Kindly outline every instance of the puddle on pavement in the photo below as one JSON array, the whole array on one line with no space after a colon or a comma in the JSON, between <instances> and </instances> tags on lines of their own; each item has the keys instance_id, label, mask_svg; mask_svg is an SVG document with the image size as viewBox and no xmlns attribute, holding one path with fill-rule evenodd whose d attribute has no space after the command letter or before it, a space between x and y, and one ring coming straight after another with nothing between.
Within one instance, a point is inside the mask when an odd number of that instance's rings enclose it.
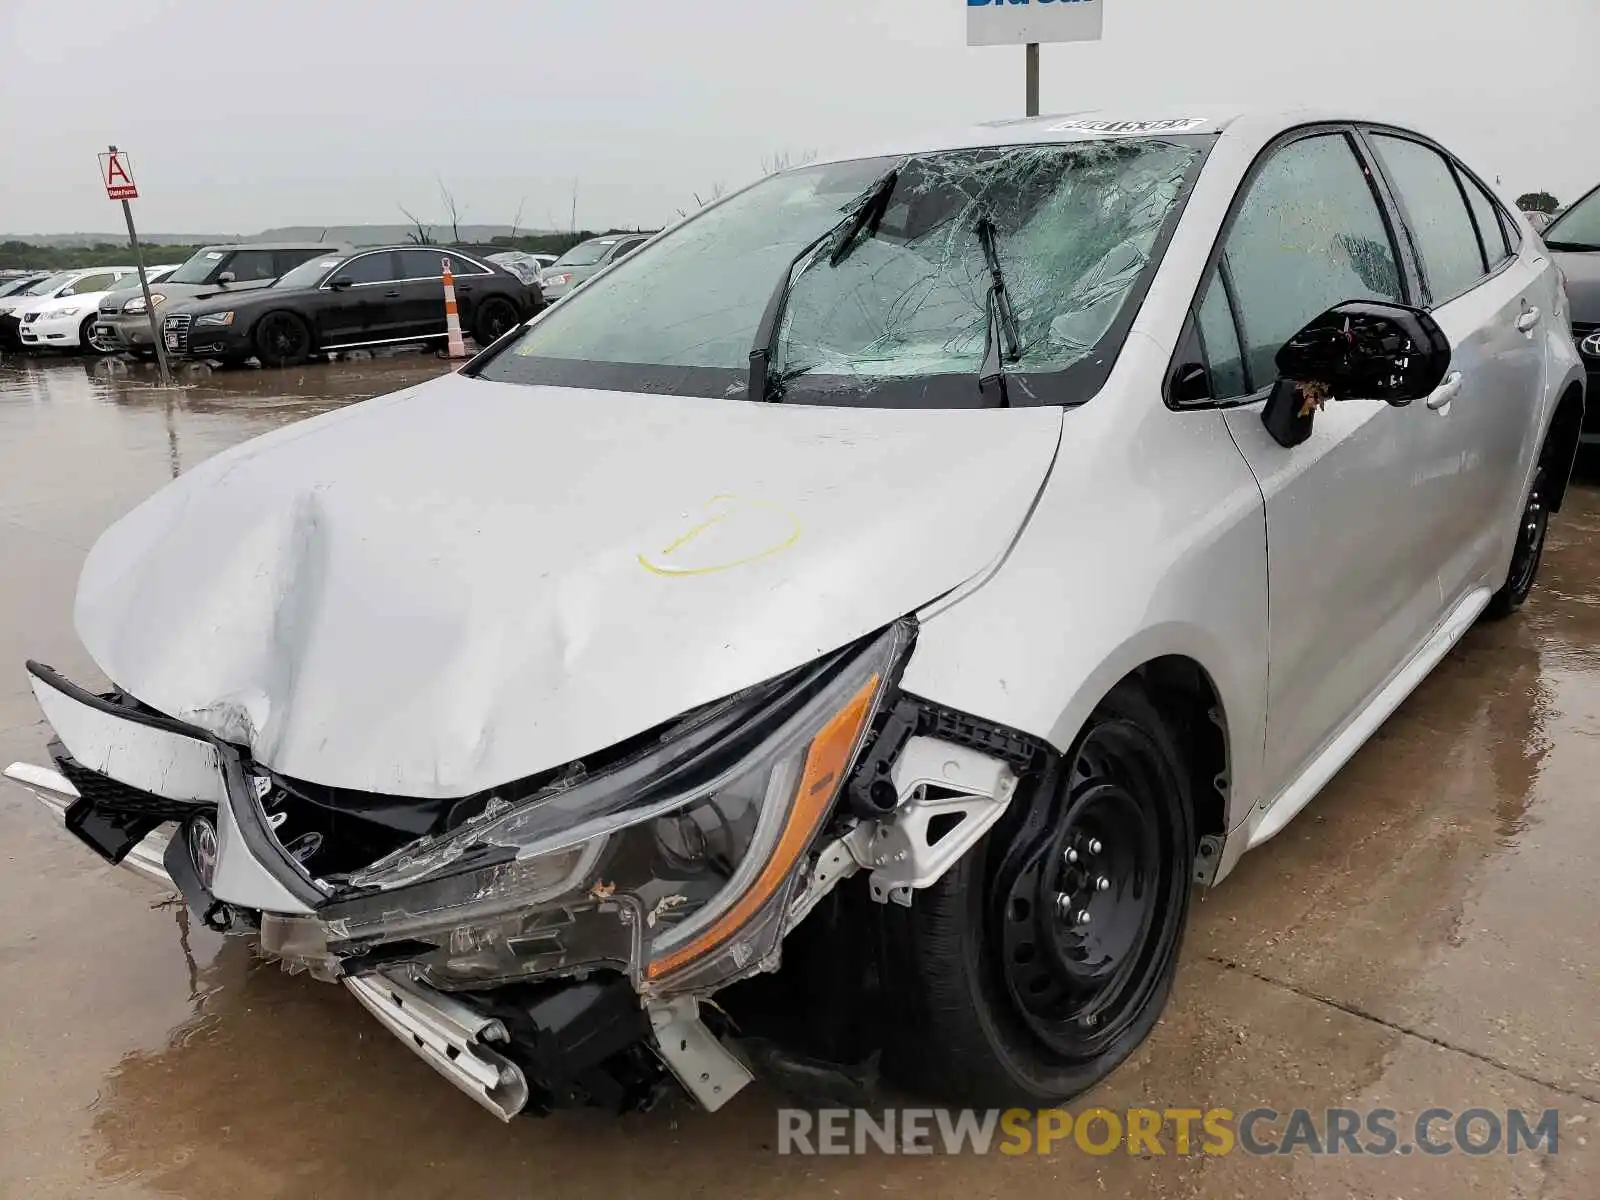
<instances>
[{"instance_id":1,"label":"puddle on pavement","mask_svg":"<svg viewBox=\"0 0 1600 1200\"><path fill-rule=\"evenodd\" d=\"M1553 529L1539 589L1523 615L1474 630L1310 808L1196 907L1173 1004L1150 1042L1083 1104L1311 1108L1333 1105L1558 1107L1572 1124L1559 1159L1327 1160L1089 1157L1072 1150L1015 1159L778 1158L774 1096L756 1087L714 1117L677 1107L626 1119L588 1111L501 1126L431 1072L342 991L254 959L246 946L192 927L148 884L96 864L8 790L0 790L0 1036L0 1195L178 1197L562 1195L943 1196L1106 1194L1308 1197L1374 1194L1579 1197L1600 1175L1600 949L1597 945L1600 731L1600 468L1589 462ZM104 524L198 459L266 429L431 378L449 364L415 355L285 371L233 371L189 380L177 395L152 387L149 371L77 362L0 366L0 528L57 605L23 607L0 592L0 648L52 637L70 654L69 598L76 559ZM0 757L38 755L45 736L32 717L0 735Z\"/></svg>"}]
</instances>

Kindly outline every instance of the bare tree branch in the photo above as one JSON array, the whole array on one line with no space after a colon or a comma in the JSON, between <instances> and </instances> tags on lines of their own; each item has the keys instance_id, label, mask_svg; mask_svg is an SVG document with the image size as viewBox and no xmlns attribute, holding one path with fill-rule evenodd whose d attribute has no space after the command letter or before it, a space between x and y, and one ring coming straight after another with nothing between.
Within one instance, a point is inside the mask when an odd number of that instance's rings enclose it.
<instances>
[{"instance_id":1,"label":"bare tree branch","mask_svg":"<svg viewBox=\"0 0 1600 1200\"><path fill-rule=\"evenodd\" d=\"M400 210L415 227L415 233L407 233L407 240L417 245L428 245L433 244L426 228L418 218L402 205L397 204Z\"/></svg>"},{"instance_id":2,"label":"bare tree branch","mask_svg":"<svg viewBox=\"0 0 1600 1200\"><path fill-rule=\"evenodd\" d=\"M456 201L453 195L445 185L441 176L435 175L444 205L450 221L453 242L459 244L460 240L458 210Z\"/></svg>"}]
</instances>

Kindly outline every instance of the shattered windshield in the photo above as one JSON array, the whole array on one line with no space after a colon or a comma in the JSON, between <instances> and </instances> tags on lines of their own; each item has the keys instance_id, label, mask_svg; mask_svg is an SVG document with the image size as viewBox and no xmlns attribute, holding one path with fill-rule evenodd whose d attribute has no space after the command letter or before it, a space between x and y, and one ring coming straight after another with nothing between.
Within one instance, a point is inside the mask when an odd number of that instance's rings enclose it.
<instances>
[{"instance_id":1,"label":"shattered windshield","mask_svg":"<svg viewBox=\"0 0 1600 1200\"><path fill-rule=\"evenodd\" d=\"M787 402L945 406L981 403L976 380L988 349L997 264L1018 338L1007 336L1006 373L1057 373L1095 356L1107 371L1112 355L1095 355L1119 322L1132 320L1129 299L1147 278L1162 232L1209 139L1140 137L951 151L819 165L771 176L678 227L549 311L477 373L490 380L746 397L746 378L764 312L789 280L770 349L772 374L789 384L776 394ZM995 264L989 262L979 226L992 227ZM1088 396L1037 397L1040 403L1071 403Z\"/></svg>"}]
</instances>

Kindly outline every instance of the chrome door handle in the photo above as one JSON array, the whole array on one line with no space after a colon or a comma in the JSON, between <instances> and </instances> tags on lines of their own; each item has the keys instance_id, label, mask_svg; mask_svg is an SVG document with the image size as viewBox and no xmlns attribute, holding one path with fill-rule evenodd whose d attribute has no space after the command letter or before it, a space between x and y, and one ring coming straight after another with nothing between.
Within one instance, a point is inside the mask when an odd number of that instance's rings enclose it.
<instances>
[{"instance_id":1,"label":"chrome door handle","mask_svg":"<svg viewBox=\"0 0 1600 1200\"><path fill-rule=\"evenodd\" d=\"M1541 314L1539 307L1530 307L1521 314L1515 322L1517 330L1524 333L1529 333L1540 320Z\"/></svg>"},{"instance_id":2,"label":"chrome door handle","mask_svg":"<svg viewBox=\"0 0 1600 1200\"><path fill-rule=\"evenodd\" d=\"M1436 411L1447 409L1453 400L1459 396L1463 385L1463 376L1459 371L1449 373L1441 384L1427 397L1426 406L1429 410Z\"/></svg>"}]
</instances>

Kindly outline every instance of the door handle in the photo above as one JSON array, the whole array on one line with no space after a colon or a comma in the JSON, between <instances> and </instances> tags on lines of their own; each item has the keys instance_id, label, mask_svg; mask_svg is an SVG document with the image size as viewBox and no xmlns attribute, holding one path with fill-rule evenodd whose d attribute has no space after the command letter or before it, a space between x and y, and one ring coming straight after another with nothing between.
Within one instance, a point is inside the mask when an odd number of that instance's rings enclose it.
<instances>
[{"instance_id":1,"label":"door handle","mask_svg":"<svg viewBox=\"0 0 1600 1200\"><path fill-rule=\"evenodd\" d=\"M384 292L385 298L399 298L402 293L398 290L392 290Z\"/></svg>"},{"instance_id":2,"label":"door handle","mask_svg":"<svg viewBox=\"0 0 1600 1200\"><path fill-rule=\"evenodd\" d=\"M454 290L459 294L469 294L473 290L472 285L469 284L465 285L457 285Z\"/></svg>"},{"instance_id":3,"label":"door handle","mask_svg":"<svg viewBox=\"0 0 1600 1200\"><path fill-rule=\"evenodd\" d=\"M1463 375L1458 371L1449 373L1440 385L1427 397L1426 406L1429 410L1436 411L1446 410L1454 399L1459 396L1463 385Z\"/></svg>"},{"instance_id":4,"label":"door handle","mask_svg":"<svg viewBox=\"0 0 1600 1200\"><path fill-rule=\"evenodd\" d=\"M1539 307L1530 307L1521 313L1515 323L1517 330L1524 333L1530 332L1540 320L1541 314Z\"/></svg>"}]
</instances>

